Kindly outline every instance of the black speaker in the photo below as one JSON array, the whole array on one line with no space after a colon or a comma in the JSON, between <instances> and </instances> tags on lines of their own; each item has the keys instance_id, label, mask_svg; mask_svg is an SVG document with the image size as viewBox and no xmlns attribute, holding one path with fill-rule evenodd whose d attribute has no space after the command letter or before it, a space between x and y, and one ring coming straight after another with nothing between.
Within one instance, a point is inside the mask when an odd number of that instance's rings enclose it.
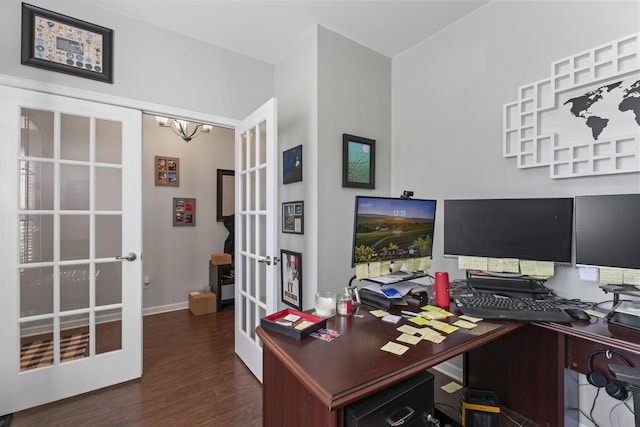
<instances>
[{"instance_id":1,"label":"black speaker","mask_svg":"<svg viewBox=\"0 0 640 427\"><path fill-rule=\"evenodd\" d=\"M344 423L345 427L379 427L400 426L407 427L432 426L429 416L434 414L434 377L427 370L409 379L388 388L345 407L345 416Z\"/></svg>"},{"instance_id":2,"label":"black speaker","mask_svg":"<svg viewBox=\"0 0 640 427\"><path fill-rule=\"evenodd\" d=\"M609 381L606 375L593 369L593 360L597 355L604 354L609 359L614 356L621 360L628 366L632 366L630 362L621 354L610 350L600 350L591 353L588 358L587 363L588 372L586 378L590 384L598 388L604 387L607 393L612 397L619 400L626 400L628 396L628 392L623 384L613 381Z\"/></svg>"}]
</instances>

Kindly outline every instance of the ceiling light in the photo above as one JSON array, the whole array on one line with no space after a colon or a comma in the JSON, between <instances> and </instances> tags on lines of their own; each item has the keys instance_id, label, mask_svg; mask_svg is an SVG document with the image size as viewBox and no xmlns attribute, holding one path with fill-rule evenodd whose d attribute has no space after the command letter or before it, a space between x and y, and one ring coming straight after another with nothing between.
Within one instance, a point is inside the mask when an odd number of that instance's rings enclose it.
<instances>
[{"instance_id":1,"label":"ceiling light","mask_svg":"<svg viewBox=\"0 0 640 427\"><path fill-rule=\"evenodd\" d=\"M182 138L186 142L190 141L201 133L209 133L213 130L211 125L206 125L191 123L185 120L166 118L168 117L155 116L158 126L165 128L170 128L174 133Z\"/></svg>"}]
</instances>

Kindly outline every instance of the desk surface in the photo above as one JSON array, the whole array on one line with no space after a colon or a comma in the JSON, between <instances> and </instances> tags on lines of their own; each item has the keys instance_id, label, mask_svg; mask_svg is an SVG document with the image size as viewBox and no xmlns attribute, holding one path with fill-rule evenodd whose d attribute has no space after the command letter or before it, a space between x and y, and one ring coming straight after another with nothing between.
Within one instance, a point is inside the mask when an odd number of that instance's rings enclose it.
<instances>
[{"instance_id":1,"label":"desk surface","mask_svg":"<svg viewBox=\"0 0 640 427\"><path fill-rule=\"evenodd\" d=\"M406 344L410 349L401 356L379 350L382 346L400 335L396 328L405 323L415 326L404 318L397 324L385 322L367 312L372 309L366 306L355 308L354 313L359 309L362 318L354 316L344 317L337 316L327 320L327 327L339 331L343 334L329 343L309 337L299 341L275 332L258 328L257 333L267 347L325 407L331 410L342 407L463 353L470 351L524 326L520 323L484 320L471 330L461 329L450 335L439 345L424 340L414 346ZM450 322L456 321L455 316Z\"/></svg>"}]
</instances>

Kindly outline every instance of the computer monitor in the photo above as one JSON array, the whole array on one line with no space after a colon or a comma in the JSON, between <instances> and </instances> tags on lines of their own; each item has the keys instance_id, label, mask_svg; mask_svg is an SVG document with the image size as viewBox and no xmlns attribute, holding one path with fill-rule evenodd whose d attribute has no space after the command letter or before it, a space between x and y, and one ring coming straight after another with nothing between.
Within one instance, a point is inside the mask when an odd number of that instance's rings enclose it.
<instances>
[{"instance_id":1,"label":"computer monitor","mask_svg":"<svg viewBox=\"0 0 640 427\"><path fill-rule=\"evenodd\" d=\"M518 199L469 199L444 201L444 257L468 256L492 258L509 258L538 261L548 261L560 264L571 264L573 217L573 198L522 198Z\"/></svg>"},{"instance_id":2,"label":"computer monitor","mask_svg":"<svg viewBox=\"0 0 640 427\"><path fill-rule=\"evenodd\" d=\"M621 194L613 195L576 196L575 200L576 218L576 265L633 269L640 269L640 194Z\"/></svg>"},{"instance_id":3,"label":"computer monitor","mask_svg":"<svg viewBox=\"0 0 640 427\"><path fill-rule=\"evenodd\" d=\"M402 198L356 196L355 205L352 252L352 265L380 261L388 261L432 256L436 200L429 200Z\"/></svg>"}]
</instances>

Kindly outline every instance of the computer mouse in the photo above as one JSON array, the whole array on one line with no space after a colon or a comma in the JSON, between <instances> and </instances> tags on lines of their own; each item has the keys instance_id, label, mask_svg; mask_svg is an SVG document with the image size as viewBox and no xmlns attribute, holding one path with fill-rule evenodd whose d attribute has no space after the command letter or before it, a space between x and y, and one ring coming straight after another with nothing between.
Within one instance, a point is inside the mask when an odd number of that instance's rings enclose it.
<instances>
[{"instance_id":1,"label":"computer mouse","mask_svg":"<svg viewBox=\"0 0 640 427\"><path fill-rule=\"evenodd\" d=\"M591 316L583 310L578 308L566 308L564 311L571 317L574 319L579 320L590 320Z\"/></svg>"}]
</instances>

